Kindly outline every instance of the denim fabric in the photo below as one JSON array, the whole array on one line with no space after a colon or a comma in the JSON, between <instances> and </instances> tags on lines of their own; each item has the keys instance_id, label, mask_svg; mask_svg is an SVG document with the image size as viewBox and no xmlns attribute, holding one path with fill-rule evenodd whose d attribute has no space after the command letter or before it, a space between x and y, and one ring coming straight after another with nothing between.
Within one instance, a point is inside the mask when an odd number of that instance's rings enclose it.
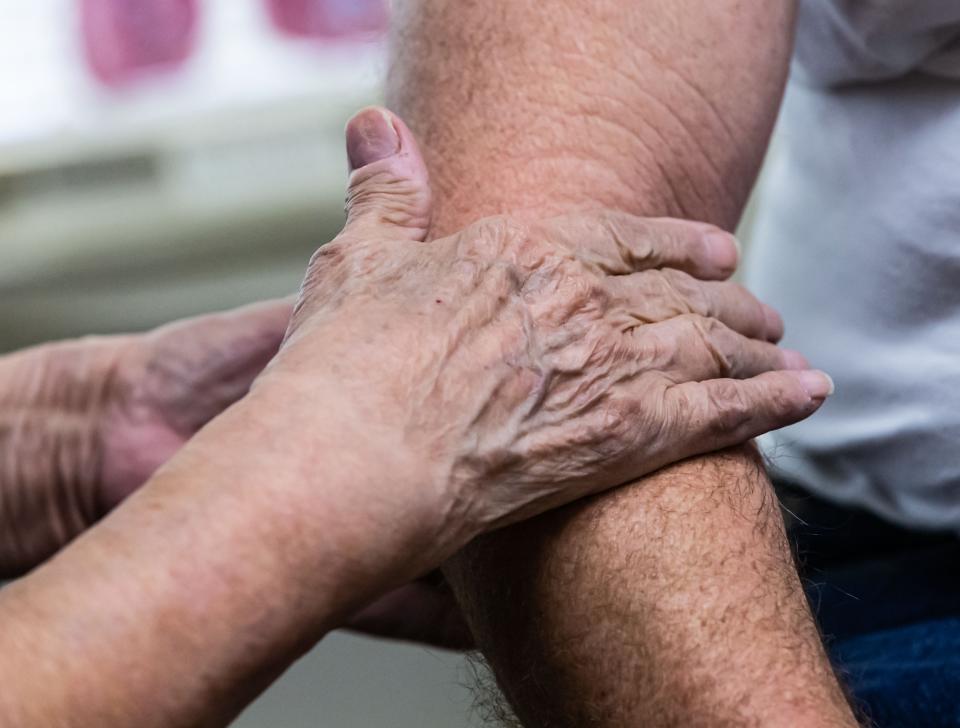
<instances>
[{"instance_id":1,"label":"denim fabric","mask_svg":"<svg viewBox=\"0 0 960 728\"><path fill-rule=\"evenodd\" d=\"M960 725L960 617L922 622L904 627L860 635L832 644L830 651L836 665L863 714L881 728L952 728Z\"/></svg>"},{"instance_id":2,"label":"denim fabric","mask_svg":"<svg viewBox=\"0 0 960 728\"><path fill-rule=\"evenodd\" d=\"M834 505L789 486L779 487L789 531L812 609L823 632L831 657L864 715L880 728L960 728L960 540L954 534L918 532L894 526L866 512Z\"/></svg>"}]
</instances>

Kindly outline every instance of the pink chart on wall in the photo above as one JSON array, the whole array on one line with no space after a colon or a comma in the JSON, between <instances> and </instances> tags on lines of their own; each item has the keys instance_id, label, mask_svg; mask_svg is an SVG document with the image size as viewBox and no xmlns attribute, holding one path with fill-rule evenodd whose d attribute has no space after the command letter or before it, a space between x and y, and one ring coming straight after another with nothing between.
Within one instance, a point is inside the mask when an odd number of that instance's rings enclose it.
<instances>
[{"instance_id":1,"label":"pink chart on wall","mask_svg":"<svg viewBox=\"0 0 960 728\"><path fill-rule=\"evenodd\" d=\"M190 57L197 34L200 11L197 0L79 0L84 50L90 69L99 80L111 87L124 87L147 74L175 70Z\"/></svg>"},{"instance_id":2,"label":"pink chart on wall","mask_svg":"<svg viewBox=\"0 0 960 728\"><path fill-rule=\"evenodd\" d=\"M271 18L278 29L287 34L303 38L331 39L378 35L387 29L388 14L385 0L265 0Z\"/></svg>"}]
</instances>

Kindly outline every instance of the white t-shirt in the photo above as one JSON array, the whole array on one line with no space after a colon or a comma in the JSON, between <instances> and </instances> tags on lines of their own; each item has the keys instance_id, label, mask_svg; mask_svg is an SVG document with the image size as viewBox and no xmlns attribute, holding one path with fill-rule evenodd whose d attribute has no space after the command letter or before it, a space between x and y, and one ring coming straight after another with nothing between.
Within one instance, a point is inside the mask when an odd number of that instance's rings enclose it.
<instances>
[{"instance_id":1,"label":"white t-shirt","mask_svg":"<svg viewBox=\"0 0 960 728\"><path fill-rule=\"evenodd\" d=\"M960 0L801 0L797 53L778 132L779 149L762 195L754 246L746 271L752 290L783 312L787 325L785 344L801 351L836 379L837 393L813 419L766 437L764 447L780 473L829 499L863 506L907 526L960 529Z\"/></svg>"}]
</instances>

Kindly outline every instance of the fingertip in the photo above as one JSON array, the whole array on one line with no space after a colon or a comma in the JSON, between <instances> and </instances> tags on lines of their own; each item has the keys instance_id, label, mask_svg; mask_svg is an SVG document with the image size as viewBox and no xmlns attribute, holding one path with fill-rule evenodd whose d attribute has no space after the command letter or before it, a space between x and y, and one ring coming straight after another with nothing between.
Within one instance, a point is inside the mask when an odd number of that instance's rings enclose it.
<instances>
[{"instance_id":1,"label":"fingertip","mask_svg":"<svg viewBox=\"0 0 960 728\"><path fill-rule=\"evenodd\" d=\"M723 279L729 278L736 270L740 261L741 249L739 241L731 234L718 228L710 226L703 235L703 242L709 262L721 275Z\"/></svg>"},{"instance_id":2,"label":"fingertip","mask_svg":"<svg viewBox=\"0 0 960 728\"><path fill-rule=\"evenodd\" d=\"M762 309L765 322L765 327L769 341L778 342L783 338L785 331L785 325L780 313L770 306L761 302Z\"/></svg>"},{"instance_id":3,"label":"fingertip","mask_svg":"<svg viewBox=\"0 0 960 728\"><path fill-rule=\"evenodd\" d=\"M399 237L423 242L428 234L432 211L432 202L428 171L413 134L400 118L383 107L366 107L352 117L345 130L347 153L351 170L347 200L347 223L342 234L355 235L360 234Z\"/></svg>"},{"instance_id":4,"label":"fingertip","mask_svg":"<svg viewBox=\"0 0 960 728\"><path fill-rule=\"evenodd\" d=\"M347 154L351 171L359 169L373 163L393 156L400 151L401 141L395 123L395 117L383 107L367 107L357 112L347 123L345 131Z\"/></svg>"},{"instance_id":5,"label":"fingertip","mask_svg":"<svg viewBox=\"0 0 960 728\"><path fill-rule=\"evenodd\" d=\"M804 371L797 371L792 373L810 398L818 402L822 402L835 393L835 385L831 377L825 372L818 370L806 370Z\"/></svg>"}]
</instances>

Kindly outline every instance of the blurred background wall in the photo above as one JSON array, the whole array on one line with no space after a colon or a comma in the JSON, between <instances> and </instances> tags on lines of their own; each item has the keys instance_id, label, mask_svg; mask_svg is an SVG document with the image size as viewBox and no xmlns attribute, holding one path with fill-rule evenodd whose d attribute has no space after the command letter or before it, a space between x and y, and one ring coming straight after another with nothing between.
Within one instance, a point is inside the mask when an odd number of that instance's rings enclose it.
<instances>
[{"instance_id":1,"label":"blurred background wall","mask_svg":"<svg viewBox=\"0 0 960 728\"><path fill-rule=\"evenodd\" d=\"M156 16L148 26L124 27L123 10L145 0L0 0L0 312L0 351L87 333L144 329L175 318L295 292L312 251L341 225L346 168L341 130L357 108L377 101L384 63L381 6L359 0L338 0L310 17L307 2L277 3L271 16L262 0L203 0L185 45L177 40L184 17ZM236 724L244 728L454 728L473 725L468 675L460 656L334 634L249 709ZM83 13L105 9L121 15L83 19Z\"/></svg>"},{"instance_id":2,"label":"blurred background wall","mask_svg":"<svg viewBox=\"0 0 960 728\"><path fill-rule=\"evenodd\" d=\"M376 100L383 62L382 43L367 36L323 39L297 38L283 34L271 21L261 0L201 0L190 56L179 66L131 73L111 87L94 75L81 32L82 5L136 5L138 0L0 0L0 239L4 250L0 271L0 346L7 348L82 332L143 328L178 316L295 291L310 253L340 225L346 170L342 137L343 124L356 108ZM135 45L114 56L114 66L137 64ZM147 61L160 50L139 37ZM149 28L131 29L148 36Z\"/></svg>"}]
</instances>

